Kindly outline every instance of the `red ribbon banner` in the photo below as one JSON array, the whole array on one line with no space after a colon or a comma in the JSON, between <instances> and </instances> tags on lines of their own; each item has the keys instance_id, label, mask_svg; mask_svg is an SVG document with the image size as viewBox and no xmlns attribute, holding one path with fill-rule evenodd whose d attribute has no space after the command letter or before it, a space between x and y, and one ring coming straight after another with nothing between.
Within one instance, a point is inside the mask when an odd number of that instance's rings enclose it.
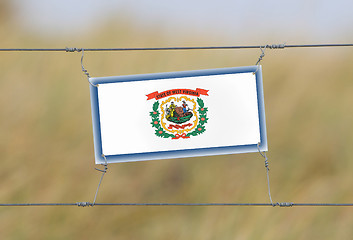
<instances>
[{"instance_id":1,"label":"red ribbon banner","mask_svg":"<svg viewBox=\"0 0 353 240\"><path fill-rule=\"evenodd\" d=\"M173 95L180 94L194 96L198 97L201 95L209 96L208 95L208 90L197 88L196 90L186 89L174 89L161 92L159 93L158 91L145 95L147 96L147 100L154 99L159 100L159 99Z\"/></svg>"},{"instance_id":2,"label":"red ribbon banner","mask_svg":"<svg viewBox=\"0 0 353 240\"><path fill-rule=\"evenodd\" d=\"M179 134L175 134L175 138L171 138L173 139L177 139L182 138L186 139L191 137L187 136L186 137L186 133L184 133L180 135Z\"/></svg>"},{"instance_id":3,"label":"red ribbon banner","mask_svg":"<svg viewBox=\"0 0 353 240\"><path fill-rule=\"evenodd\" d=\"M172 128L179 129L184 129L186 127L190 127L193 125L190 123L182 125L180 125L174 124L176 125L172 124L171 123L168 127L168 129L174 129Z\"/></svg>"}]
</instances>

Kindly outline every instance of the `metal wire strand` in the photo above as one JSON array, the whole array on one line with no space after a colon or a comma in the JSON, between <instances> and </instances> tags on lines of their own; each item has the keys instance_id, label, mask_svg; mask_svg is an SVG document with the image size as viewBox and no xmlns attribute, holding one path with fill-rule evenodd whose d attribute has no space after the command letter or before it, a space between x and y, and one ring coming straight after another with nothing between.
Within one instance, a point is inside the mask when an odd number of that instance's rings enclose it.
<instances>
[{"instance_id":1,"label":"metal wire strand","mask_svg":"<svg viewBox=\"0 0 353 240\"><path fill-rule=\"evenodd\" d=\"M0 207L35 207L64 206L76 206L80 207L97 206L140 206L161 207L163 206L190 207L198 206L203 207L212 207L216 206L223 207L280 207L353 207L353 203L304 203L282 202L278 202L273 204L269 203L95 203L95 204L88 202L78 202L74 203L0 203Z\"/></svg>"},{"instance_id":2,"label":"metal wire strand","mask_svg":"<svg viewBox=\"0 0 353 240\"><path fill-rule=\"evenodd\" d=\"M66 51L72 52L77 51L82 51L81 62L81 67L82 71L87 77L87 79L90 85L95 86L93 87L98 87L98 85L94 85L90 80L90 75L86 69L85 69L83 65L84 53L84 49L82 48L83 49L71 48L66 48Z\"/></svg>"},{"instance_id":3,"label":"metal wire strand","mask_svg":"<svg viewBox=\"0 0 353 240\"><path fill-rule=\"evenodd\" d=\"M258 150L260 154L265 160L265 165L267 177L268 193L270 201L273 206L275 206L275 205L272 200L271 193L270 184L269 173L270 169L269 168L269 164L268 159L265 152L261 152L260 147L260 143L258 143L257 146Z\"/></svg>"},{"instance_id":4,"label":"metal wire strand","mask_svg":"<svg viewBox=\"0 0 353 240\"><path fill-rule=\"evenodd\" d=\"M258 60L255 65L259 65L265 55L265 51L267 46L263 47L265 48L260 47L261 53Z\"/></svg>"},{"instance_id":5,"label":"metal wire strand","mask_svg":"<svg viewBox=\"0 0 353 240\"><path fill-rule=\"evenodd\" d=\"M257 66L256 70L253 74L255 75L258 71L260 67L260 63L265 55L265 51L267 47L271 48L272 49L276 49L280 47L275 46L277 47L271 47L273 46L266 45L264 48L260 47L261 53L258 60L255 65Z\"/></svg>"},{"instance_id":6,"label":"metal wire strand","mask_svg":"<svg viewBox=\"0 0 353 240\"><path fill-rule=\"evenodd\" d=\"M69 47L63 48L0 48L0 51L13 52L11 51L24 52L33 52L37 51L44 52L79 52L83 50L86 51L160 51L183 50L219 50L242 49L253 49L266 48L273 49L296 48L310 48L333 47L353 47L353 43L345 43L341 44L333 43L327 44L297 44L293 45L279 44L259 45L237 46L207 46L185 47L148 47L144 48L144 47L138 48L140 47L132 48L67 48Z\"/></svg>"},{"instance_id":7,"label":"metal wire strand","mask_svg":"<svg viewBox=\"0 0 353 240\"><path fill-rule=\"evenodd\" d=\"M102 156L104 158L105 162L103 165L104 166L104 170L103 170L96 168L94 168L98 171L102 172L102 175L96 191L94 199L92 204L90 205L93 206L94 206L96 202L96 200L100 186L102 182L104 176L107 171L108 167L108 165L106 157L103 153Z\"/></svg>"}]
</instances>

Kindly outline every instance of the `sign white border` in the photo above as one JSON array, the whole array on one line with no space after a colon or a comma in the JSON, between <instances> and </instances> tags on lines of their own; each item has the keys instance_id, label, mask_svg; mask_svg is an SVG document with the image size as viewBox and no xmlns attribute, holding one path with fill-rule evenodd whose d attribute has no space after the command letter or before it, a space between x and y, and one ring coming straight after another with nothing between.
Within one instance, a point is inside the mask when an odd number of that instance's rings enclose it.
<instances>
[{"instance_id":1,"label":"sign white border","mask_svg":"<svg viewBox=\"0 0 353 240\"><path fill-rule=\"evenodd\" d=\"M242 67L218 69L180 72L149 74L123 76L109 77L89 78L90 82L98 87L90 86L92 117L95 157L96 164L102 164L106 161L103 156L102 135L100 112L99 92L98 88L104 84L140 81L161 80L168 79L172 80L185 78L218 75L245 73L255 73L256 89L260 138L259 147L261 151L267 151L267 142L265 116L263 91L262 74L261 66L250 66L248 67ZM126 154L105 155L108 163L151 160L190 157L218 155L253 152L257 152L258 148L257 144L250 144L248 145L220 146L216 147L209 147L190 149L182 149L167 151L157 151L141 152ZM217 76L215 76L215 81L217 80Z\"/></svg>"}]
</instances>

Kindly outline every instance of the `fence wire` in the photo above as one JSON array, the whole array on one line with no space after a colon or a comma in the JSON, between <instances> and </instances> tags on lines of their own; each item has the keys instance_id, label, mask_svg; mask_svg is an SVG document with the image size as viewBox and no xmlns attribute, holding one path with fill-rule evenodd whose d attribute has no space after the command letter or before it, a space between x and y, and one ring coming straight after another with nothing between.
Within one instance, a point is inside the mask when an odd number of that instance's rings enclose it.
<instances>
[{"instance_id":1,"label":"fence wire","mask_svg":"<svg viewBox=\"0 0 353 240\"><path fill-rule=\"evenodd\" d=\"M353 43L343 43L339 44L335 43L328 44L276 44L262 45L224 46L205 46L183 47L147 47L125 48L77 48L73 47L73 48L68 47L64 48L0 48L0 51L7 52L37 52L35 51L44 52L65 52L98 51L162 51L185 50L220 50L243 49L257 49L261 48L272 49L298 48L310 48L333 47L352 47Z\"/></svg>"},{"instance_id":2,"label":"fence wire","mask_svg":"<svg viewBox=\"0 0 353 240\"><path fill-rule=\"evenodd\" d=\"M72 206L83 207L106 206L116 207L129 206L140 206L159 207L163 206L176 207L191 207L195 206L204 207L216 206L223 207L353 207L353 203L296 203L288 202L266 203L101 203L79 202L74 203L4 203L0 204L0 207L39 207L62 206Z\"/></svg>"}]
</instances>

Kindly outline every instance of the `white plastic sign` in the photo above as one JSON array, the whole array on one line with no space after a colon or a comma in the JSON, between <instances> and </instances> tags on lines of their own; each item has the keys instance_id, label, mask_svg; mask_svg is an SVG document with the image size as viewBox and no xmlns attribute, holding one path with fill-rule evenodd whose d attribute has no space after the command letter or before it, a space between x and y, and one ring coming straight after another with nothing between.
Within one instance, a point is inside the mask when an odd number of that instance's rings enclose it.
<instances>
[{"instance_id":1,"label":"white plastic sign","mask_svg":"<svg viewBox=\"0 0 353 240\"><path fill-rule=\"evenodd\" d=\"M266 129L261 71L261 66L246 67L180 72L126 76L91 78L91 83L98 86L90 86L95 150L95 159L97 164L104 163L103 153L109 163L201 156L241 153L258 151L258 144L261 151L267 151Z\"/></svg>"}]
</instances>

